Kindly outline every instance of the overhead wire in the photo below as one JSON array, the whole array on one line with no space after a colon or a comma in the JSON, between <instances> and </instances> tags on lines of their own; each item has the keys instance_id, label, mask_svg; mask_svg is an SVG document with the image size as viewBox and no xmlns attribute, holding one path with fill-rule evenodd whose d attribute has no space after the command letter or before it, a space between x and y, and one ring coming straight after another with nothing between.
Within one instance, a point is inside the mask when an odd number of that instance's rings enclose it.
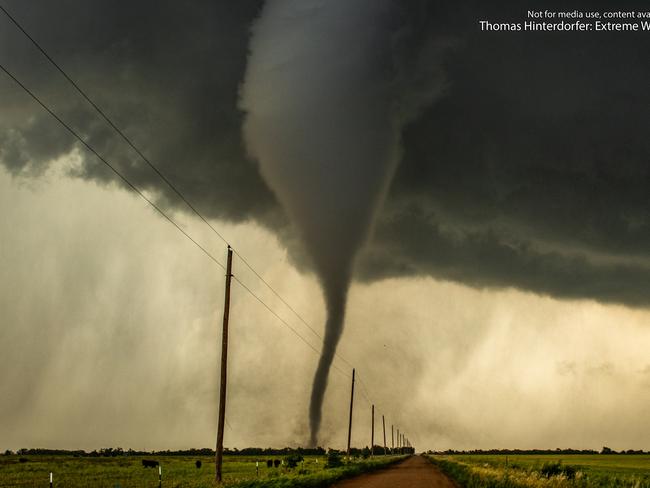
<instances>
[{"instance_id":1,"label":"overhead wire","mask_svg":"<svg viewBox=\"0 0 650 488\"><path fill-rule=\"evenodd\" d=\"M315 331L297 311L274 289L245 259L240 253L233 249L233 251L240 259L257 277L257 278L269 288L277 298L279 298L282 302L297 318L315 335L324 343L325 341L323 337ZM351 368L354 367L353 365L339 354L335 352L335 356L338 358Z\"/></svg>"},{"instance_id":2,"label":"overhead wire","mask_svg":"<svg viewBox=\"0 0 650 488\"><path fill-rule=\"evenodd\" d=\"M265 302L246 285L240 280L235 276L233 276L233 280L235 281L250 294L261 304L275 317L284 325L290 329L294 334L308 346L320 356L321 352L309 342L294 328L285 320L279 315ZM352 377L346 373L334 364L331 364L333 368L346 377Z\"/></svg>"},{"instance_id":3,"label":"overhead wire","mask_svg":"<svg viewBox=\"0 0 650 488\"><path fill-rule=\"evenodd\" d=\"M28 94L35 101L54 118L72 135L78 140L94 155L102 162L129 187L150 205L178 230L216 264L225 270L225 266L206 249L192 237L174 220L163 210L150 199L124 175L101 155L82 137L68 124L62 119L33 92L27 87L7 69L4 65L0 63L0 69Z\"/></svg>"}]
</instances>

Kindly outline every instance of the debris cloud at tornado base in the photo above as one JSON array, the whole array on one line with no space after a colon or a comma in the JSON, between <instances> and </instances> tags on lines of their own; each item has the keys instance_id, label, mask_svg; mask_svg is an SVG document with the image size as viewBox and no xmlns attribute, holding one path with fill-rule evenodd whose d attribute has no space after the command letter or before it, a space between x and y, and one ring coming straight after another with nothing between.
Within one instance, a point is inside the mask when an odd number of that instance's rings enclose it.
<instances>
[{"instance_id":1,"label":"debris cloud at tornado base","mask_svg":"<svg viewBox=\"0 0 650 488\"><path fill-rule=\"evenodd\" d=\"M400 34L394 20L396 6L393 2L361 1L330 2L281 0L267 2L253 28L247 69L241 91L240 107L247 113L242 131L249 155L259 162L261 173L300 233L322 287L327 311L327 318L321 355L314 377L309 413L312 445L317 444L322 415L322 406L329 373L344 326L347 295L357 254L370 234L375 215L383 200L399 159L401 126L415 114L417 106L432 101L441 83L428 83L425 93L408 86L409 72L394 65L395 50L400 48Z\"/></svg>"}]
</instances>

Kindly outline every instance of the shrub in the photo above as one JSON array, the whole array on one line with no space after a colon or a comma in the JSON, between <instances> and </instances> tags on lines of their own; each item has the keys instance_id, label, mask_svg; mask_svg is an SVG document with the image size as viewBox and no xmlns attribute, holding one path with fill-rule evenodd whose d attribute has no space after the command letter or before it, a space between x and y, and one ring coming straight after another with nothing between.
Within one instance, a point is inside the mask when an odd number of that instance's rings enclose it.
<instances>
[{"instance_id":1,"label":"shrub","mask_svg":"<svg viewBox=\"0 0 650 488\"><path fill-rule=\"evenodd\" d=\"M327 457L326 468L334 468L342 466L343 464L340 453L336 450L330 449L328 452Z\"/></svg>"},{"instance_id":2,"label":"shrub","mask_svg":"<svg viewBox=\"0 0 650 488\"><path fill-rule=\"evenodd\" d=\"M552 476L556 476L562 473L561 463L559 462L547 462L543 464L540 470L540 473L547 478L549 478Z\"/></svg>"},{"instance_id":3,"label":"shrub","mask_svg":"<svg viewBox=\"0 0 650 488\"><path fill-rule=\"evenodd\" d=\"M544 463L540 470L540 474L548 478L554 476L563 475L570 480L575 479L576 473L577 471L575 467L569 465L563 466L560 461L554 462Z\"/></svg>"},{"instance_id":4,"label":"shrub","mask_svg":"<svg viewBox=\"0 0 650 488\"><path fill-rule=\"evenodd\" d=\"M292 454L292 455L286 457L285 460L287 464L288 468L295 468L304 458L300 455L296 454Z\"/></svg>"},{"instance_id":5,"label":"shrub","mask_svg":"<svg viewBox=\"0 0 650 488\"><path fill-rule=\"evenodd\" d=\"M563 473L567 479L571 480L575 479L577 471L575 467L567 465L568 466L564 466L563 471Z\"/></svg>"}]
</instances>

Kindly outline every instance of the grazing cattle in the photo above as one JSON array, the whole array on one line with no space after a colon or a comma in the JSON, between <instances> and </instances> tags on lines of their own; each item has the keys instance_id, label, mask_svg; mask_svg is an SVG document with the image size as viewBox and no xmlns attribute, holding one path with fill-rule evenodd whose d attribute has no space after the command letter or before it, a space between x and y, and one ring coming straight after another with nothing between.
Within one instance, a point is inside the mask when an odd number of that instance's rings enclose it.
<instances>
[{"instance_id":1,"label":"grazing cattle","mask_svg":"<svg viewBox=\"0 0 650 488\"><path fill-rule=\"evenodd\" d=\"M157 466L159 466L159 461L153 460L147 460L143 459L142 462L143 467L150 468L154 468Z\"/></svg>"},{"instance_id":2,"label":"grazing cattle","mask_svg":"<svg viewBox=\"0 0 650 488\"><path fill-rule=\"evenodd\" d=\"M277 459L276 458L273 462L275 467L276 467L276 468L280 466L281 462L281 460Z\"/></svg>"},{"instance_id":3,"label":"grazing cattle","mask_svg":"<svg viewBox=\"0 0 650 488\"><path fill-rule=\"evenodd\" d=\"M197 469L201 468L202 464L201 460L197 460L195 463Z\"/></svg>"},{"instance_id":4,"label":"grazing cattle","mask_svg":"<svg viewBox=\"0 0 650 488\"><path fill-rule=\"evenodd\" d=\"M271 459L267 460L266 465L267 463L267 468L269 468L273 467L273 460L269 460Z\"/></svg>"}]
</instances>

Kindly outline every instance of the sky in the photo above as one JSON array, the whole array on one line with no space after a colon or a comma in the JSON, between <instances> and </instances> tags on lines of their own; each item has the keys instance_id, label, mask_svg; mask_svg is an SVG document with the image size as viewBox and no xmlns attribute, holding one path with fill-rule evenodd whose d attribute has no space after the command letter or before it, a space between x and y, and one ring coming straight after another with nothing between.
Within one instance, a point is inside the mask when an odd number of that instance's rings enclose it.
<instances>
[{"instance_id":1,"label":"sky","mask_svg":"<svg viewBox=\"0 0 650 488\"><path fill-rule=\"evenodd\" d=\"M318 2L197 2L182 6L165 2L138 2L126 16L122 3L67 1L56 5L8 1L6 7L279 294L323 337L330 304L327 293L330 269L349 273L344 321L324 396L318 444L342 449L346 442L351 363L359 374L352 444L370 443L370 402L419 449L544 448L646 449L650 426L642 420L650 398L648 286L650 282L648 181L647 34L480 33L478 19L524 19L526 6L517 1L488 7L477 3L362 2L350 7L325 7ZM0 77L0 392L0 450L25 447L170 449L214 446L224 273L179 232L119 181L3 73ZM297 332L284 325L239 284L233 283L226 446L296 446L310 443L310 397L319 354L322 342L235 256L233 273ZM85 103L6 17L0 15L0 61L86 138L105 157L223 263L226 245L207 229Z\"/></svg>"}]
</instances>

